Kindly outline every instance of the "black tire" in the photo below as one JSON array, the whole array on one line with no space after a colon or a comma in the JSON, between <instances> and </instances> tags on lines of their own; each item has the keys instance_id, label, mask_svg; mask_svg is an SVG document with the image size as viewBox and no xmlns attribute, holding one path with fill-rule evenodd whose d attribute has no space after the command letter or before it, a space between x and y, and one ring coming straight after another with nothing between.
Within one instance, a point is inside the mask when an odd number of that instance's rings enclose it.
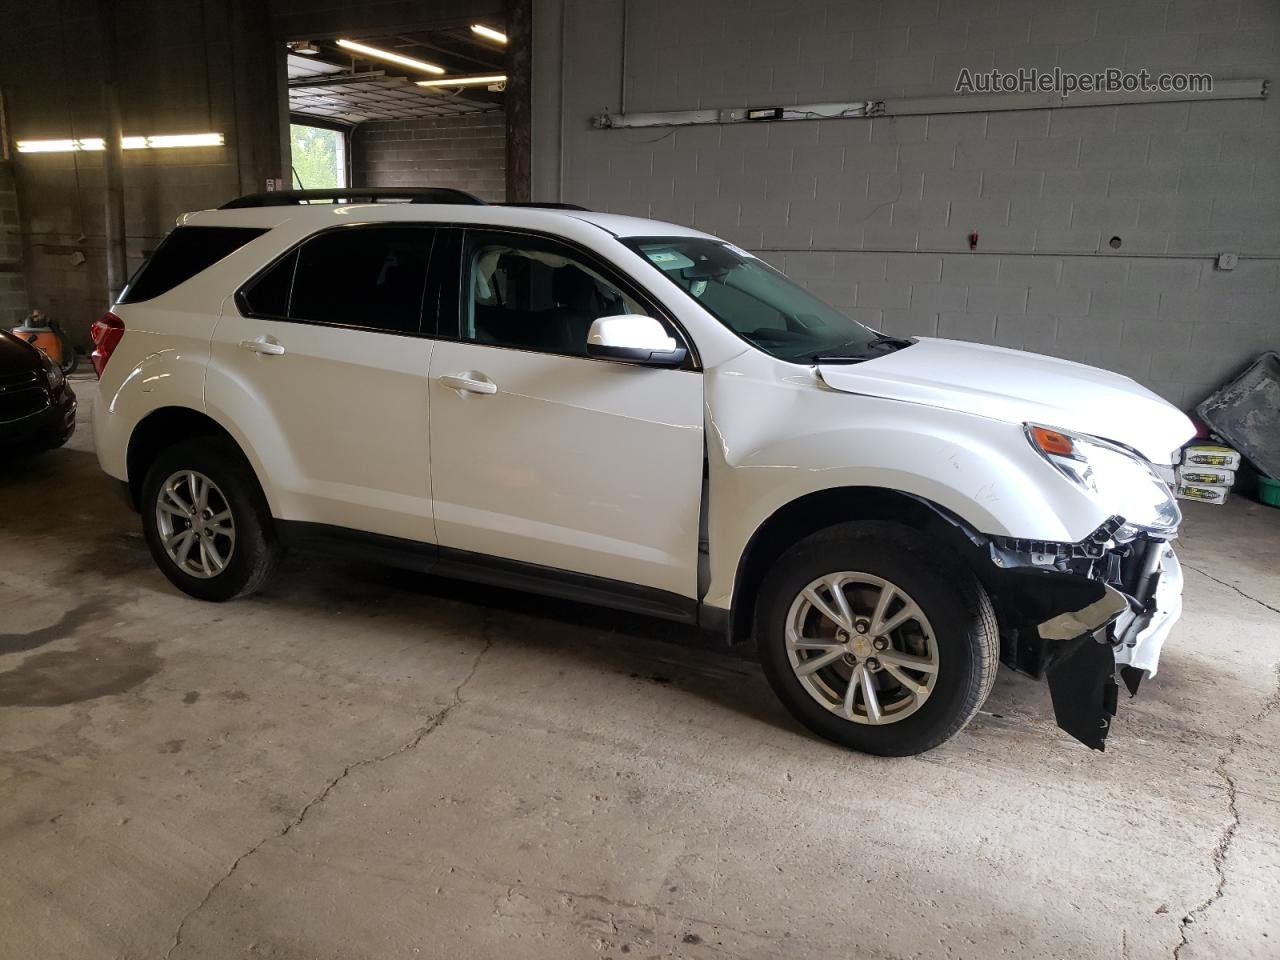
<instances>
[{"instance_id":1,"label":"black tire","mask_svg":"<svg viewBox=\"0 0 1280 960\"><path fill-rule=\"evenodd\" d=\"M794 717L818 735L855 750L883 756L907 756L927 751L956 735L974 716L992 689L998 664L999 638L993 606L984 589L958 558L909 527L883 522L843 523L798 542L779 558L764 579L757 609L757 635L761 662L771 686ZM912 598L931 623L937 650L937 671L934 689L914 712L893 722L876 725L854 722L827 709L807 691L792 665L787 651L786 622L793 601L804 588L819 578L843 570L878 576L898 586Z\"/></svg>"},{"instance_id":2,"label":"black tire","mask_svg":"<svg viewBox=\"0 0 1280 960\"><path fill-rule=\"evenodd\" d=\"M202 600L221 602L249 594L260 588L274 571L282 551L265 497L249 463L234 443L222 437L202 437L178 443L162 451L148 470L143 484L140 509L145 537L154 560L166 577L182 591ZM157 515L157 504L162 486L173 474L184 470L197 471L216 485L232 514L236 539L224 570L206 579L186 574L169 555L162 544Z\"/></svg>"}]
</instances>

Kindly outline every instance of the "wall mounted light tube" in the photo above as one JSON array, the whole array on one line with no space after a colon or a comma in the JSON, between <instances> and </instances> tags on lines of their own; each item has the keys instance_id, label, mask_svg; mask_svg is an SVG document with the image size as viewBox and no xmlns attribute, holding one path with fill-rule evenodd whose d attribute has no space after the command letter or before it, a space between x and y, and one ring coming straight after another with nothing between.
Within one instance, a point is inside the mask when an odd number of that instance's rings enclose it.
<instances>
[{"instance_id":1,"label":"wall mounted light tube","mask_svg":"<svg viewBox=\"0 0 1280 960\"><path fill-rule=\"evenodd\" d=\"M158 148L200 147L207 146L218 146L224 144L224 136L220 133L200 133L198 134L154 135L143 137L125 137L122 143L123 149ZM130 141L144 141L134 146Z\"/></svg>"},{"instance_id":2,"label":"wall mounted light tube","mask_svg":"<svg viewBox=\"0 0 1280 960\"><path fill-rule=\"evenodd\" d=\"M1053 93L980 93L795 105L764 106L756 108L724 108L643 113L604 113L591 118L593 125L599 129L725 124L747 122L882 117L1059 109L1107 105L1123 106L1162 102L1202 101L1244 99L1265 99L1268 94L1268 81L1260 79L1216 80L1211 91L1077 92L1068 97Z\"/></svg>"},{"instance_id":3,"label":"wall mounted light tube","mask_svg":"<svg viewBox=\"0 0 1280 960\"><path fill-rule=\"evenodd\" d=\"M82 138L80 139L22 140L17 140L17 152L22 153L44 153L90 151L100 151L105 150L105 141L100 138Z\"/></svg>"},{"instance_id":4,"label":"wall mounted light tube","mask_svg":"<svg viewBox=\"0 0 1280 960\"><path fill-rule=\"evenodd\" d=\"M123 136L121 145L124 150L204 147L223 145L225 141L222 133L187 134L134 136ZM98 137L75 139L17 140L18 153L94 152L106 150L105 139Z\"/></svg>"}]
</instances>

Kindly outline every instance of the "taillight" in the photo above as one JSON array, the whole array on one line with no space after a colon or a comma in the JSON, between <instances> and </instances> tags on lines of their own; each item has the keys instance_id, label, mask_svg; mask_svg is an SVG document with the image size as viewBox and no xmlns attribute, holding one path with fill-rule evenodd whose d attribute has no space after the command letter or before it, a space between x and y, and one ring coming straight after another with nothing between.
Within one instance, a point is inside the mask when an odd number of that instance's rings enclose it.
<instances>
[{"instance_id":1,"label":"taillight","mask_svg":"<svg viewBox=\"0 0 1280 960\"><path fill-rule=\"evenodd\" d=\"M90 326L90 335L95 348L90 356L96 374L100 378L111 355L123 336L125 329L123 321L113 313L107 312Z\"/></svg>"}]
</instances>

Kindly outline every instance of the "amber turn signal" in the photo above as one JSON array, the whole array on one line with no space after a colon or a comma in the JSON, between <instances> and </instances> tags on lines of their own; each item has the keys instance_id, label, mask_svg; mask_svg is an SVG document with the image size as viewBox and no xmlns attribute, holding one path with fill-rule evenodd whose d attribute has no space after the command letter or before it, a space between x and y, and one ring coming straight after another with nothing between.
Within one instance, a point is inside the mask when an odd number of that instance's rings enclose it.
<instances>
[{"instance_id":1,"label":"amber turn signal","mask_svg":"<svg viewBox=\"0 0 1280 960\"><path fill-rule=\"evenodd\" d=\"M1029 431L1033 441L1038 448L1046 454L1062 456L1074 456L1074 446L1072 440L1066 435L1057 431L1041 426L1032 426Z\"/></svg>"}]
</instances>

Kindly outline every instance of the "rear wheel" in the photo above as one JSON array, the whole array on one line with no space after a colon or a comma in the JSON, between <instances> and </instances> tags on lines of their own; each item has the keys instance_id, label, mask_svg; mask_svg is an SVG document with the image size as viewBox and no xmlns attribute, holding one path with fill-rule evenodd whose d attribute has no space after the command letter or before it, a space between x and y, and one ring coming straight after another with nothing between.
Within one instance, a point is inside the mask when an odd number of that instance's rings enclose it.
<instances>
[{"instance_id":1,"label":"rear wheel","mask_svg":"<svg viewBox=\"0 0 1280 960\"><path fill-rule=\"evenodd\" d=\"M162 451L148 471L143 485L141 510L145 535L154 560L168 579L186 593L204 600L223 601L247 594L261 586L275 567L281 551L267 504L255 477L240 451L226 439L207 437L178 444Z\"/></svg>"},{"instance_id":2,"label":"rear wheel","mask_svg":"<svg viewBox=\"0 0 1280 960\"><path fill-rule=\"evenodd\" d=\"M992 688L998 660L998 634L991 601L971 573L910 528L879 522L841 524L796 544L777 561L766 579L761 598L758 627L761 660L771 685L794 716L817 734L852 748L882 756L922 753L955 735L975 714Z\"/></svg>"}]
</instances>

